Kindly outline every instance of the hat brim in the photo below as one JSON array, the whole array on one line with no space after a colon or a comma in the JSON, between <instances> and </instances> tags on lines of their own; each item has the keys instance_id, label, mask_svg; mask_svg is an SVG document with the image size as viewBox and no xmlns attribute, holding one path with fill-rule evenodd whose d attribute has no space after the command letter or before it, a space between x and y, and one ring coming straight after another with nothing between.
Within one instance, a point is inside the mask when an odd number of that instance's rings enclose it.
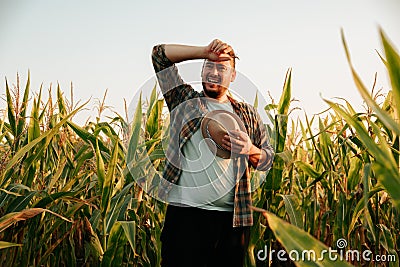
<instances>
[{"instance_id":1,"label":"hat brim","mask_svg":"<svg viewBox=\"0 0 400 267\"><path fill-rule=\"evenodd\" d=\"M209 148L216 156L227 159L230 158L235 158L239 156L239 154L234 153L221 147L222 143L222 140L213 140L207 132L207 126L211 119L216 121L213 117L218 114L223 113L227 114L234 118L238 125L240 130L247 133L246 129L244 124L238 115L234 113L224 110L215 110L206 114L203 118L201 124L201 129L202 135ZM228 132L225 133L228 134Z\"/></svg>"}]
</instances>

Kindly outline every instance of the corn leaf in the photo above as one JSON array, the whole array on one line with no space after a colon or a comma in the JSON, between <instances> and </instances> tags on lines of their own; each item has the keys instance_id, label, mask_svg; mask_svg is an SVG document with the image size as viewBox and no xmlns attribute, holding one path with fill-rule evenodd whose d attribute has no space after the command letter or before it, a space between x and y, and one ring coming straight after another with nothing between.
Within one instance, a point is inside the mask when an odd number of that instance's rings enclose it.
<instances>
[{"instance_id":1,"label":"corn leaf","mask_svg":"<svg viewBox=\"0 0 400 267\"><path fill-rule=\"evenodd\" d=\"M384 48L385 54L387 61L386 67L387 67L392 87L394 101L393 106L397 111L397 119L400 118L400 86L400 57L398 52L397 52L384 33L382 29L380 29L381 40ZM400 128L399 124L396 125ZM400 135L398 132L397 131L397 135Z\"/></svg>"},{"instance_id":2,"label":"corn leaf","mask_svg":"<svg viewBox=\"0 0 400 267\"><path fill-rule=\"evenodd\" d=\"M127 154L127 159L126 161L127 165L131 164L134 159L137 149L140 137L141 126L142 120L142 94L140 94L139 100L136 109L133 121L132 134L130 138Z\"/></svg>"},{"instance_id":3,"label":"corn leaf","mask_svg":"<svg viewBox=\"0 0 400 267\"><path fill-rule=\"evenodd\" d=\"M7 106L8 120L10 127L11 133L15 138L17 135L16 121L15 108L13 104L13 99L12 99L10 90L8 84L7 79L6 82L6 94Z\"/></svg>"},{"instance_id":4,"label":"corn leaf","mask_svg":"<svg viewBox=\"0 0 400 267\"><path fill-rule=\"evenodd\" d=\"M304 267L313 266L325 266L323 267L332 266L332 267L339 266L348 267L353 266L346 262L338 260L334 261L327 256L328 247L303 230L281 219L275 215L265 210L253 207L254 211L261 212L268 222L268 224L278 241L283 245L287 252L297 251L300 260L295 261L296 266ZM313 255L305 253L306 252L315 251L315 258L313 261ZM289 257L287 253L286 255L287 259ZM307 257L310 256L310 259ZM339 259L339 255L337 255Z\"/></svg>"},{"instance_id":5,"label":"corn leaf","mask_svg":"<svg viewBox=\"0 0 400 267\"><path fill-rule=\"evenodd\" d=\"M3 249L11 247L22 246L22 244L11 243L11 242L0 241L0 249Z\"/></svg>"},{"instance_id":6,"label":"corn leaf","mask_svg":"<svg viewBox=\"0 0 400 267\"><path fill-rule=\"evenodd\" d=\"M44 138L46 141L45 147L49 143L51 138L58 133L59 128L66 123L67 120L75 114L84 106L88 103L86 102L65 117L53 128L31 142L30 142L19 150L7 164L5 169L5 173L9 170L18 162L24 157L27 152L31 150L34 146L41 142ZM1 178L0 176L0 184L2 185L4 181L4 174Z\"/></svg>"},{"instance_id":7,"label":"corn leaf","mask_svg":"<svg viewBox=\"0 0 400 267\"><path fill-rule=\"evenodd\" d=\"M114 146L114 147L110 161L108 165L107 173L105 177L102 190L101 207L102 212L104 218L109 209L110 202L112 195L112 187L114 180L114 175L117 163L118 155L118 144L117 142Z\"/></svg>"},{"instance_id":8,"label":"corn leaf","mask_svg":"<svg viewBox=\"0 0 400 267\"><path fill-rule=\"evenodd\" d=\"M30 71L28 71L28 76L25 89L24 94L21 105L21 109L19 115L19 120L17 124L17 135L23 134L21 133L23 132L25 125L25 119L27 107L30 88Z\"/></svg>"},{"instance_id":9,"label":"corn leaf","mask_svg":"<svg viewBox=\"0 0 400 267\"><path fill-rule=\"evenodd\" d=\"M345 39L343 31L342 32L342 39L347 58L352 74L355 84L361 95L368 105L377 115L384 124L392 130L398 135L400 135L400 124L398 123L392 118L383 110L382 110L369 93L359 76L356 72L352 64L349 51ZM400 68L396 71L395 69L398 63L398 54L396 58L396 56L391 47L391 46L386 43L386 40L383 40L384 44L386 44L386 48L388 49L388 54L391 58L391 63L388 64L389 68L393 64L392 72L389 71L390 75L394 75L393 76L392 80L400 77ZM398 81L393 81L392 84L397 87ZM395 86L393 89L400 91L400 85L396 88ZM400 104L400 99L397 101L394 103ZM400 97L400 92L396 92Z\"/></svg>"},{"instance_id":10,"label":"corn leaf","mask_svg":"<svg viewBox=\"0 0 400 267\"><path fill-rule=\"evenodd\" d=\"M281 196L284 201L285 205L285 208L288 215L291 223L301 229L303 229L303 221L304 223L303 215L300 209L297 198L293 195L287 195L279 194L277 195Z\"/></svg>"},{"instance_id":11,"label":"corn leaf","mask_svg":"<svg viewBox=\"0 0 400 267\"><path fill-rule=\"evenodd\" d=\"M2 232L9 227L15 223L19 221L21 221L29 219L35 216L44 212L48 212L66 221L71 222L71 221L62 216L58 215L58 214L46 209L38 208L29 208L31 209L26 209L19 212L12 212L7 214L0 218L0 232Z\"/></svg>"},{"instance_id":12,"label":"corn leaf","mask_svg":"<svg viewBox=\"0 0 400 267\"><path fill-rule=\"evenodd\" d=\"M124 247L128 240L120 223L116 222L112 228L110 234L107 245L107 249L104 253L103 258L101 264L101 266L121 266L124 255Z\"/></svg>"},{"instance_id":13,"label":"corn leaf","mask_svg":"<svg viewBox=\"0 0 400 267\"><path fill-rule=\"evenodd\" d=\"M134 221L119 221L129 242L132 249L133 253L135 253L136 245L136 222Z\"/></svg>"}]
</instances>

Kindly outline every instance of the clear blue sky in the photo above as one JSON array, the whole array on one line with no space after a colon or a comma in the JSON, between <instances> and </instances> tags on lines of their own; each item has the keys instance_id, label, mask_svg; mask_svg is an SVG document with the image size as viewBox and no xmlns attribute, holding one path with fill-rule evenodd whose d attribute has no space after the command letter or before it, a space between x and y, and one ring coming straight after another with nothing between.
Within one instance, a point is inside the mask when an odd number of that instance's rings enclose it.
<instances>
[{"instance_id":1,"label":"clear blue sky","mask_svg":"<svg viewBox=\"0 0 400 267\"><path fill-rule=\"evenodd\" d=\"M396 46L400 47L400 0L306 1L160 1L99 1L89 0L81 1L37 0L33 1L9 0L0 0L0 78L0 94L4 95L5 89L4 76L11 83L15 83L17 71L25 82L29 68L31 72L32 90L37 91L42 82L47 89L52 82L54 89L58 81L69 97L69 84L73 81L75 99L101 98L108 87L107 104L123 114L123 97L129 102L138 90L153 74L150 58L151 48L158 43L178 43L205 45L216 37L233 45L240 58L237 69L252 81L266 97L268 91L277 101L280 95L286 70L293 67L293 97L301 101L295 104L310 114L319 112L328 107L321 98L344 97L359 107L361 99L352 81L341 42L340 29L344 29L348 43L356 68L367 85L372 86L374 73L378 72L377 88L387 92L388 84L384 67L374 49L382 51L378 33L378 25L382 27ZM5 102L0 99L0 109L5 109ZM87 107L94 108L94 101Z\"/></svg>"}]
</instances>

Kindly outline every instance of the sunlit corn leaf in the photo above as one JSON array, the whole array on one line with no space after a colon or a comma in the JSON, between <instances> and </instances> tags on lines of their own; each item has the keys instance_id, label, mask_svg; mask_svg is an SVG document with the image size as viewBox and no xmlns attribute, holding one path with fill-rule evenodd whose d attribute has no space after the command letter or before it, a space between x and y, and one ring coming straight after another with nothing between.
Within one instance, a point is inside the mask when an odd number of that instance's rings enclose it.
<instances>
[{"instance_id":1,"label":"sunlit corn leaf","mask_svg":"<svg viewBox=\"0 0 400 267\"><path fill-rule=\"evenodd\" d=\"M281 196L284 201L285 205L285 208L288 215L291 223L301 229L303 229L304 225L303 226L304 222L302 211L301 213L300 207L298 203L298 199L293 195L285 195L279 194L277 195Z\"/></svg>"},{"instance_id":2,"label":"sunlit corn leaf","mask_svg":"<svg viewBox=\"0 0 400 267\"><path fill-rule=\"evenodd\" d=\"M291 151L287 150L279 153L274 154L279 157L283 160L284 160L285 163L288 163L292 161L293 160L293 156Z\"/></svg>"},{"instance_id":3,"label":"sunlit corn leaf","mask_svg":"<svg viewBox=\"0 0 400 267\"><path fill-rule=\"evenodd\" d=\"M134 221L119 221L129 242L132 249L132 252L135 253L136 245L136 222Z\"/></svg>"},{"instance_id":4,"label":"sunlit corn leaf","mask_svg":"<svg viewBox=\"0 0 400 267\"><path fill-rule=\"evenodd\" d=\"M17 135L21 135L25 127L26 112L28 103L28 99L30 90L30 71L28 71L28 75L25 89L23 98L21 103L21 107L19 115L19 120L17 123Z\"/></svg>"},{"instance_id":5,"label":"sunlit corn leaf","mask_svg":"<svg viewBox=\"0 0 400 267\"><path fill-rule=\"evenodd\" d=\"M282 114L287 115L289 111L290 104L291 98L291 73L292 69L291 68L287 71L284 84L283 92L280 99L278 104L277 109L278 114Z\"/></svg>"},{"instance_id":6,"label":"sunlit corn leaf","mask_svg":"<svg viewBox=\"0 0 400 267\"><path fill-rule=\"evenodd\" d=\"M339 266L348 267L353 266L346 262L339 260L333 261L327 254L329 248L325 245L303 230L281 219L275 215L265 210L252 207L256 211L261 212L268 222L268 224L278 241L283 245L287 252L297 251L300 259L299 261L294 261L296 265L301 267L306 266L333 266L331 267ZM303 252L315 251L315 260L313 260L313 253L307 254L302 258ZM324 258L320 260L322 254ZM287 253L285 257L289 257Z\"/></svg>"},{"instance_id":7,"label":"sunlit corn leaf","mask_svg":"<svg viewBox=\"0 0 400 267\"><path fill-rule=\"evenodd\" d=\"M321 176L321 173L314 169L313 166L305 162L300 161L296 161L295 164L298 167L307 175L315 179Z\"/></svg>"},{"instance_id":8,"label":"sunlit corn leaf","mask_svg":"<svg viewBox=\"0 0 400 267\"><path fill-rule=\"evenodd\" d=\"M22 244L18 244L4 241L0 241L0 249L4 249L6 248L13 247L22 246Z\"/></svg>"},{"instance_id":9,"label":"sunlit corn leaf","mask_svg":"<svg viewBox=\"0 0 400 267\"><path fill-rule=\"evenodd\" d=\"M118 144L117 142L114 146L113 150L105 177L105 179L103 184L101 202L101 208L104 219L106 214L109 210L110 201L112 196L112 186L115 179L115 176L114 176L118 158Z\"/></svg>"},{"instance_id":10,"label":"sunlit corn leaf","mask_svg":"<svg viewBox=\"0 0 400 267\"><path fill-rule=\"evenodd\" d=\"M253 102L253 106L256 110L258 107L258 102L259 104L258 95L258 91L256 91L256 92L255 98Z\"/></svg>"},{"instance_id":11,"label":"sunlit corn leaf","mask_svg":"<svg viewBox=\"0 0 400 267\"><path fill-rule=\"evenodd\" d=\"M350 168L348 176L347 185L347 187L351 190L355 190L356 186L360 183L361 178L359 174L361 169L362 169L362 162L359 158L355 157L350 160Z\"/></svg>"},{"instance_id":12,"label":"sunlit corn leaf","mask_svg":"<svg viewBox=\"0 0 400 267\"><path fill-rule=\"evenodd\" d=\"M129 165L133 163L134 158L137 152L138 143L139 143L141 129L142 119L142 94L140 94L139 100L137 105L132 124L132 134L130 138L128 149L126 157L126 162L129 169Z\"/></svg>"},{"instance_id":13,"label":"sunlit corn leaf","mask_svg":"<svg viewBox=\"0 0 400 267\"><path fill-rule=\"evenodd\" d=\"M159 132L161 124L161 120L162 110L164 104L164 100L157 100L153 105L151 108L151 111L148 118L147 117L146 126L146 132L148 133L150 138L155 136L157 132Z\"/></svg>"},{"instance_id":14,"label":"sunlit corn leaf","mask_svg":"<svg viewBox=\"0 0 400 267\"><path fill-rule=\"evenodd\" d=\"M71 121L67 121L67 123L74 131L79 137L86 142L91 143L93 146L97 144L96 143L97 141L100 150L105 152L107 153L111 152L109 150L102 140L96 137L96 136L85 129L79 126Z\"/></svg>"},{"instance_id":15,"label":"sunlit corn leaf","mask_svg":"<svg viewBox=\"0 0 400 267\"><path fill-rule=\"evenodd\" d=\"M66 221L70 222L71 221L62 216L58 215L58 214L46 209L38 208L29 208L31 209L27 209L17 212L15 212L9 213L0 218L0 232L2 232L7 228L19 221L21 221L29 219L35 216L44 212L48 212Z\"/></svg>"},{"instance_id":16,"label":"sunlit corn leaf","mask_svg":"<svg viewBox=\"0 0 400 267\"><path fill-rule=\"evenodd\" d=\"M57 99L58 107L60 114L65 115L68 113L67 108L65 104L63 94L60 88L59 82L57 85Z\"/></svg>"},{"instance_id":17,"label":"sunlit corn leaf","mask_svg":"<svg viewBox=\"0 0 400 267\"><path fill-rule=\"evenodd\" d=\"M376 144L374 140L369 136L369 134L365 128L358 120L351 116L336 104L331 102L332 101L325 100L328 104L354 128L365 146L369 151L375 158L374 169L378 170L377 175L378 179L389 193L392 197L395 205L400 210L400 175L397 168L397 165L394 161L393 154L388 152L387 150L383 150L380 145Z\"/></svg>"},{"instance_id":18,"label":"sunlit corn leaf","mask_svg":"<svg viewBox=\"0 0 400 267\"><path fill-rule=\"evenodd\" d=\"M26 153L32 149L32 148L43 140L45 139L47 143L43 146L47 146L47 145L53 137L53 136L57 134L60 127L65 124L68 119L75 114L84 106L88 103L86 102L73 111L61 120L55 127L41 135L41 136L30 142L19 150L7 164L5 170L4 174L9 170L18 162L24 157ZM3 174L3 177L0 177L0 185L4 185L4 176Z\"/></svg>"},{"instance_id":19,"label":"sunlit corn leaf","mask_svg":"<svg viewBox=\"0 0 400 267\"><path fill-rule=\"evenodd\" d=\"M332 148L331 146L332 144L330 139L327 133L326 128L320 117L318 121L319 123L320 136L319 134L319 147L321 151L321 155L323 159L324 162L326 162L326 166L331 166L332 164L332 157L331 152Z\"/></svg>"},{"instance_id":20,"label":"sunlit corn leaf","mask_svg":"<svg viewBox=\"0 0 400 267\"><path fill-rule=\"evenodd\" d=\"M388 70L393 92L393 97L394 101L393 105L397 110L397 119L400 118L400 86L400 56L388 39L382 29L380 29L381 40L383 45L387 62L386 66ZM396 134L400 135L399 133Z\"/></svg>"},{"instance_id":21,"label":"sunlit corn leaf","mask_svg":"<svg viewBox=\"0 0 400 267\"><path fill-rule=\"evenodd\" d=\"M37 101L36 98L34 100L28 127L28 142L30 142L39 137L40 135L39 117L40 103L40 99L38 100Z\"/></svg>"},{"instance_id":22,"label":"sunlit corn leaf","mask_svg":"<svg viewBox=\"0 0 400 267\"><path fill-rule=\"evenodd\" d=\"M275 131L274 133L275 139L273 144L275 153L282 153L285 149L285 143L286 139L287 127L288 113L290 104L291 96L291 69L289 69L286 74L283 90L280 100L277 107L277 113L274 119L274 125ZM280 188L282 181L282 175L284 167L284 161L282 158L275 156L272 168L267 175L266 184L266 188L270 190L277 190Z\"/></svg>"},{"instance_id":23,"label":"sunlit corn leaf","mask_svg":"<svg viewBox=\"0 0 400 267\"><path fill-rule=\"evenodd\" d=\"M13 99L12 99L10 90L8 84L7 79L6 81L6 95L7 105L8 121L10 126L11 134L15 137L17 136L16 119L15 108L13 103Z\"/></svg>"},{"instance_id":24,"label":"sunlit corn leaf","mask_svg":"<svg viewBox=\"0 0 400 267\"><path fill-rule=\"evenodd\" d=\"M157 83L155 83L153 88L151 92L150 99L148 100L148 104L146 113L146 117L149 118L150 116L151 111L152 113L152 108L155 103L157 100ZM140 101L139 102L140 104Z\"/></svg>"},{"instance_id":25,"label":"sunlit corn leaf","mask_svg":"<svg viewBox=\"0 0 400 267\"><path fill-rule=\"evenodd\" d=\"M325 169L325 170L329 170L329 165L324 161L319 148L317 145L318 141L317 142L316 137L312 132L312 131L311 127L313 119L310 121L309 121L307 116L304 118L306 119L307 127L308 130L311 137L310 137L313 149L315 153L317 161L322 164Z\"/></svg>"},{"instance_id":26,"label":"sunlit corn leaf","mask_svg":"<svg viewBox=\"0 0 400 267\"><path fill-rule=\"evenodd\" d=\"M106 178L104 162L99 148L99 143L96 139L96 144L95 148L96 154L96 165L98 181L99 188L99 192L102 192L104 184L104 182Z\"/></svg>"},{"instance_id":27,"label":"sunlit corn leaf","mask_svg":"<svg viewBox=\"0 0 400 267\"><path fill-rule=\"evenodd\" d=\"M350 55L344 35L342 30L342 39L347 58L353 77L353 79L361 95L366 102L373 110L384 124L392 130L398 135L400 135L400 124L392 118L383 110L379 106L374 100L359 77L354 68L351 60ZM400 79L400 66L399 69L395 70L397 65L400 65L398 55L394 51L392 47L388 44L386 39L381 39L384 43L386 49L388 49L388 55L391 59L391 63L388 64L389 68L391 66L393 67L389 70L389 74L392 78L391 79ZM400 105L400 88L399 81L393 81L391 85L394 85L393 89L397 105ZM396 90L398 91L396 94ZM400 112L399 115L400 118Z\"/></svg>"}]
</instances>

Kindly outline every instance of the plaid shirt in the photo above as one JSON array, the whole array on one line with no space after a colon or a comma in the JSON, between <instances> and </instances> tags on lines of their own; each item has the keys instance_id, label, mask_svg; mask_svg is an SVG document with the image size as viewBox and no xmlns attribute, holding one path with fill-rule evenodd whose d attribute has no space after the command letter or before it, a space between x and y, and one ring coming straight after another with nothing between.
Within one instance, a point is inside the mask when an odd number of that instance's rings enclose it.
<instances>
[{"instance_id":1,"label":"plaid shirt","mask_svg":"<svg viewBox=\"0 0 400 267\"><path fill-rule=\"evenodd\" d=\"M196 91L188 84L184 83L178 72L177 67L165 56L164 45L158 45L153 48L152 59L153 64L162 92L170 113L170 139L166 154L167 160L159 188L159 198L166 200L169 192L173 185L178 183L180 177L182 172L181 168L182 148L191 137L199 128L203 117L208 111L203 92L200 93ZM252 204L251 195L251 180L250 165L247 157L242 156L237 158L232 158L234 169L235 178L237 182L235 187L234 202L233 227L247 226L251 226L253 222L252 210L248 207ZM253 144L259 148L264 150L267 156L265 162L259 162L255 168L258 170L267 170L271 167L274 153L272 148L267 141L268 138L265 126L255 108L246 103L236 101L235 99L228 97L235 113L241 118L247 130L247 133Z\"/></svg>"}]
</instances>

